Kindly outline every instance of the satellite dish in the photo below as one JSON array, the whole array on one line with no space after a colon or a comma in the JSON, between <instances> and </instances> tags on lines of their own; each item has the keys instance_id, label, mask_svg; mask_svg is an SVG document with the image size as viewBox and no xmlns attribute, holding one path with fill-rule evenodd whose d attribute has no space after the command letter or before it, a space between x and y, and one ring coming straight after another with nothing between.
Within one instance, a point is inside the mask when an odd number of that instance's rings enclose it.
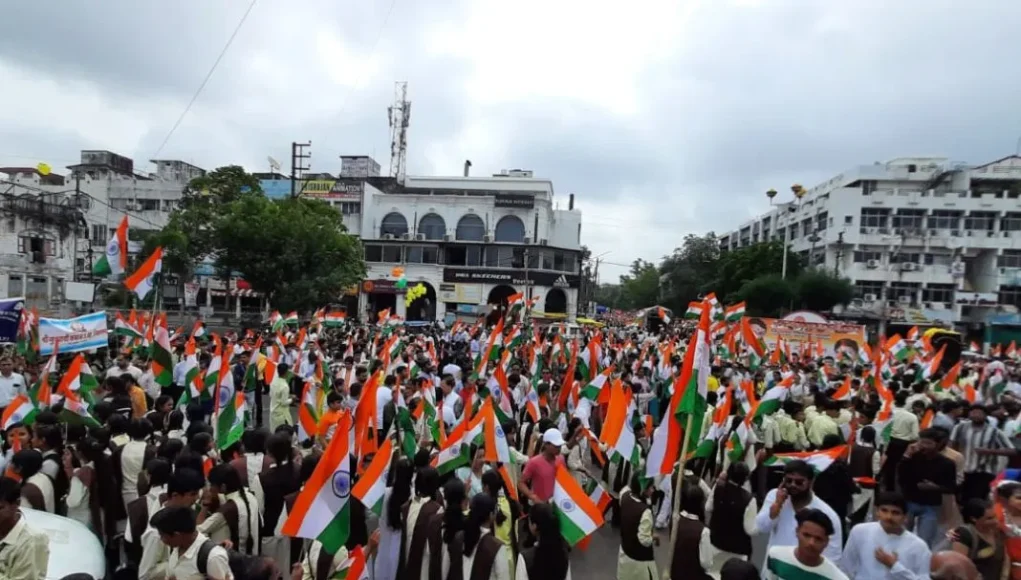
<instances>
[{"instance_id":1,"label":"satellite dish","mask_svg":"<svg viewBox=\"0 0 1021 580\"><path fill-rule=\"evenodd\" d=\"M271 156L268 156L267 159L270 167L272 171L280 171L281 167L280 163Z\"/></svg>"}]
</instances>

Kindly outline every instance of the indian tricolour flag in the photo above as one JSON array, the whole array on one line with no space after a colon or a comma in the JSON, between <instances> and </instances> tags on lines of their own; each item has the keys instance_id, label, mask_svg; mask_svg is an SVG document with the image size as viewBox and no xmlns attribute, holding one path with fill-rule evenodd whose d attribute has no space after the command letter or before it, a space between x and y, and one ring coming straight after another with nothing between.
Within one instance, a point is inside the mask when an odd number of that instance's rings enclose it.
<instances>
[{"instance_id":1,"label":"indian tricolour flag","mask_svg":"<svg viewBox=\"0 0 1021 580\"><path fill-rule=\"evenodd\" d=\"M216 435L217 449L224 449L239 441L243 431L243 425L244 395L236 390L229 366L230 356L228 349L221 362L221 370L215 394L214 423Z\"/></svg>"},{"instance_id":2,"label":"indian tricolour flag","mask_svg":"<svg viewBox=\"0 0 1021 580\"><path fill-rule=\"evenodd\" d=\"M681 386L683 391L680 395L680 399L672 409L675 415L682 425L690 426L692 435L701 432L703 418L707 407L708 382L711 358L709 336L711 303L703 302L703 308L693 343L688 346L694 350L693 356L685 358L685 364L681 374ZM697 444L697 437L689 437L689 446Z\"/></svg>"},{"instance_id":3,"label":"indian tricolour flag","mask_svg":"<svg viewBox=\"0 0 1021 580\"><path fill-rule=\"evenodd\" d=\"M127 267L128 251L128 217L124 216L115 232L109 241L106 247L105 253L93 267L93 274L99 276L104 276L110 274L117 276L123 273Z\"/></svg>"},{"instance_id":4,"label":"indian tricolour flag","mask_svg":"<svg viewBox=\"0 0 1021 580\"><path fill-rule=\"evenodd\" d=\"M293 325L297 326L299 323L299 317L296 311L292 311L285 317L284 322L287 325Z\"/></svg>"},{"instance_id":5,"label":"indian tricolour flag","mask_svg":"<svg viewBox=\"0 0 1021 580\"><path fill-rule=\"evenodd\" d=\"M630 396L625 392L619 380L616 380L611 388L607 414L601 434L602 442L606 444L608 448L626 460L637 464L639 454L632 422L632 418L635 408Z\"/></svg>"},{"instance_id":6,"label":"indian tricolour flag","mask_svg":"<svg viewBox=\"0 0 1021 580\"><path fill-rule=\"evenodd\" d=\"M688 319L696 319L701 316L702 306L702 302L689 302L689 304L684 317Z\"/></svg>"},{"instance_id":7,"label":"indian tricolour flag","mask_svg":"<svg viewBox=\"0 0 1021 580\"><path fill-rule=\"evenodd\" d=\"M141 339L145 335L139 329L125 321L119 311L116 315L113 334L120 336L124 336L133 339Z\"/></svg>"},{"instance_id":8,"label":"indian tricolour flag","mask_svg":"<svg viewBox=\"0 0 1021 580\"><path fill-rule=\"evenodd\" d=\"M346 320L346 312L335 311L326 314L323 318L323 325L327 327L342 327Z\"/></svg>"},{"instance_id":9,"label":"indian tricolour flag","mask_svg":"<svg viewBox=\"0 0 1021 580\"><path fill-rule=\"evenodd\" d=\"M336 554L348 539L350 530L350 499L352 491L352 479L350 453L350 437L337 436L332 438L326 450L313 473L296 498L295 504L281 530L284 536L319 540L327 553ZM337 433L348 433L351 429L351 413L344 413L338 422Z\"/></svg>"},{"instance_id":10,"label":"indian tricolour flag","mask_svg":"<svg viewBox=\"0 0 1021 580\"><path fill-rule=\"evenodd\" d=\"M385 495L387 474L392 461L393 451L392 437L388 434L383 443L377 451L369 465L352 488L352 495L366 507L380 516L382 515L383 501Z\"/></svg>"},{"instance_id":11,"label":"indian tricolour flag","mask_svg":"<svg viewBox=\"0 0 1021 580\"><path fill-rule=\"evenodd\" d=\"M163 250L162 247L157 247L153 253L137 270L125 279L124 283L126 287L137 295L140 301L144 299L154 287L153 277L161 271Z\"/></svg>"},{"instance_id":12,"label":"indian tricolour flag","mask_svg":"<svg viewBox=\"0 0 1021 580\"><path fill-rule=\"evenodd\" d=\"M17 423L29 425L33 422L38 410L33 404L26 394L18 394L6 407L0 420L0 429L7 430L13 425Z\"/></svg>"},{"instance_id":13,"label":"indian tricolour flag","mask_svg":"<svg viewBox=\"0 0 1021 580\"><path fill-rule=\"evenodd\" d=\"M902 362L908 359L911 353L908 343L902 339L899 335L895 335L886 342L886 349L893 357Z\"/></svg>"},{"instance_id":14,"label":"indian tricolour flag","mask_svg":"<svg viewBox=\"0 0 1021 580\"><path fill-rule=\"evenodd\" d=\"M594 402L598 401L600 394L606 386L615 367L611 366L605 369L581 389L580 396L588 399Z\"/></svg>"},{"instance_id":15,"label":"indian tricolour flag","mask_svg":"<svg viewBox=\"0 0 1021 580\"><path fill-rule=\"evenodd\" d=\"M816 451L795 452L774 454L765 461L765 465L785 464L794 460L801 460L807 462L818 473L823 471L837 459L847 452L848 446L844 444L826 450Z\"/></svg>"},{"instance_id":16,"label":"indian tricolour flag","mask_svg":"<svg viewBox=\"0 0 1021 580\"><path fill-rule=\"evenodd\" d=\"M726 308L724 317L727 322L735 322L740 320L745 315L746 307L746 303L743 301Z\"/></svg>"},{"instance_id":17,"label":"indian tricolour flag","mask_svg":"<svg viewBox=\"0 0 1021 580\"><path fill-rule=\"evenodd\" d=\"M612 498L605 488L595 478L589 478L587 483L585 489L589 498L598 509L600 514L605 514L612 502Z\"/></svg>"},{"instance_id":18,"label":"indian tricolour flag","mask_svg":"<svg viewBox=\"0 0 1021 580\"><path fill-rule=\"evenodd\" d=\"M559 465L556 471L554 491L552 501L554 508L559 520L561 533L570 546L573 546L597 530L604 522L602 514L597 506L563 465Z\"/></svg>"},{"instance_id":19,"label":"indian tricolour flag","mask_svg":"<svg viewBox=\"0 0 1021 580\"><path fill-rule=\"evenodd\" d=\"M432 464L438 470L441 475L451 472L459 467L469 464L471 459L470 450L471 439L472 435L468 433L468 421L462 420L446 437L445 445L441 449L438 455L433 459Z\"/></svg>"},{"instance_id":20,"label":"indian tricolour flag","mask_svg":"<svg viewBox=\"0 0 1021 580\"><path fill-rule=\"evenodd\" d=\"M349 553L348 557L339 565L337 570L330 580L368 580L369 576L369 572L366 565L366 558L362 546L355 546Z\"/></svg>"},{"instance_id":21,"label":"indian tricolour flag","mask_svg":"<svg viewBox=\"0 0 1021 580\"><path fill-rule=\"evenodd\" d=\"M173 359L165 313L160 313L154 336L154 340L150 346L150 354L152 361L152 370L155 382L163 387L169 387L173 382Z\"/></svg>"}]
</instances>

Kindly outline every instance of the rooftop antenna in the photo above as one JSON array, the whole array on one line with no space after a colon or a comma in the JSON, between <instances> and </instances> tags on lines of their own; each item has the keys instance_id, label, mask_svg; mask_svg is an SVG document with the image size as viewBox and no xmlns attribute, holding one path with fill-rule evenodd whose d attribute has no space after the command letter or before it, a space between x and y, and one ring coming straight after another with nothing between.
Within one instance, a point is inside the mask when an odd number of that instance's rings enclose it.
<instances>
[{"instance_id":1,"label":"rooftop antenna","mask_svg":"<svg viewBox=\"0 0 1021 580\"><path fill-rule=\"evenodd\" d=\"M395 177L398 183L403 184L406 172L407 132L409 126L411 110L411 104L407 99L407 81L397 81L395 85L395 92L394 103L388 109L388 118L391 131L391 151L390 176Z\"/></svg>"}]
</instances>

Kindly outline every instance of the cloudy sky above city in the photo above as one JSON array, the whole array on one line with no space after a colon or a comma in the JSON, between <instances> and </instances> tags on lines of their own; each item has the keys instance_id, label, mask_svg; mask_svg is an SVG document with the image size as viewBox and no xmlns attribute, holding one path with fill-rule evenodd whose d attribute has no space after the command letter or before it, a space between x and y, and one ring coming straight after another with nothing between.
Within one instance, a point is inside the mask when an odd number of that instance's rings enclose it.
<instances>
[{"instance_id":1,"label":"cloudy sky above city","mask_svg":"<svg viewBox=\"0 0 1021 580\"><path fill-rule=\"evenodd\" d=\"M166 145L160 147L247 9L249 0L223 2L110 0L98 3L15 2L4 9L7 26L0 40L0 165L73 164L82 148L106 149L132 157L143 171L153 156L189 161L206 169L237 162L254 171L268 171L267 156L287 161L291 141L312 141L312 170L339 173L339 154L369 154L388 167L389 141L386 112L397 80L407 80L412 107L407 173L457 176L468 158L476 175L523 167L552 180L562 206L573 192L584 214L583 241L606 258L602 281L613 281L635 257L658 261L688 233L721 232L766 209L765 189L815 184L851 166L902 156L943 156L976 164L1014 153L1021 130L1016 104L1021 101L1021 76L1015 71L1021 47L1016 38L1021 3L1005 0L964 3L947 0L636 0L626 3L601 1L379 0L259 0L217 70Z\"/></svg>"}]
</instances>

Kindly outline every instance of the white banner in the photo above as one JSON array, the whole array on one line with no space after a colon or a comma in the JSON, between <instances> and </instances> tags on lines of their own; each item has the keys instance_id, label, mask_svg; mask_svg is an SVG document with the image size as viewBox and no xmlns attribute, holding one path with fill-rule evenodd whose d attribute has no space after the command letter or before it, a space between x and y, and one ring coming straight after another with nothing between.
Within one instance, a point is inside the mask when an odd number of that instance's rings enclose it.
<instances>
[{"instance_id":1,"label":"white banner","mask_svg":"<svg viewBox=\"0 0 1021 580\"><path fill-rule=\"evenodd\" d=\"M39 325L40 355L45 356L52 354L55 344L59 343L59 352L63 353L83 351L108 347L108 339L107 318L104 310L70 319L59 319L39 318Z\"/></svg>"}]
</instances>

